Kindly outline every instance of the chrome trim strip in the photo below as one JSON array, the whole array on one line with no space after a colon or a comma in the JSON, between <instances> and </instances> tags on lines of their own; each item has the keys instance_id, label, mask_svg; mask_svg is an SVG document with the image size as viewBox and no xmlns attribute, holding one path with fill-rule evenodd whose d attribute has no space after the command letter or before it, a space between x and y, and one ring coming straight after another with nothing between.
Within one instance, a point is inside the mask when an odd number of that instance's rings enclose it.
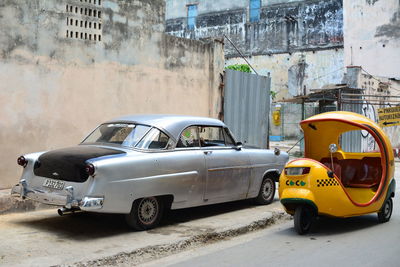
<instances>
[{"instance_id":1,"label":"chrome trim strip","mask_svg":"<svg viewBox=\"0 0 400 267\"><path fill-rule=\"evenodd\" d=\"M255 165L238 166L234 166L226 167L216 168L208 169L208 171L219 171L229 169L243 169L256 168L260 168L264 167L271 166L271 164L257 164Z\"/></svg>"},{"instance_id":2,"label":"chrome trim strip","mask_svg":"<svg viewBox=\"0 0 400 267\"><path fill-rule=\"evenodd\" d=\"M22 179L19 184L14 186L11 191L11 195L15 197L20 197L23 199L27 198L44 204L60 206L64 206L68 208L77 207L79 202L74 197L74 190L72 186L68 186L63 190L68 194L64 195L61 195L57 193L44 191L39 189L29 189L25 179ZM63 191L58 191L61 192Z\"/></svg>"},{"instance_id":3,"label":"chrome trim strip","mask_svg":"<svg viewBox=\"0 0 400 267\"><path fill-rule=\"evenodd\" d=\"M66 196L62 196L57 194L51 193L45 193L34 190L30 190L27 194L26 197L32 200L33 200L46 204L60 206L65 206L68 204L67 200L68 200Z\"/></svg>"},{"instance_id":4,"label":"chrome trim strip","mask_svg":"<svg viewBox=\"0 0 400 267\"><path fill-rule=\"evenodd\" d=\"M118 183L132 181L140 179L155 179L171 177L194 175L198 176L200 174L196 171L191 171L187 172L175 173L159 175L153 176L141 177L126 179L109 182L112 183Z\"/></svg>"},{"instance_id":5,"label":"chrome trim strip","mask_svg":"<svg viewBox=\"0 0 400 267\"><path fill-rule=\"evenodd\" d=\"M216 168L208 169L209 172L218 171L224 170L235 169L246 169L253 168L253 166L233 166L231 167L224 167Z\"/></svg>"}]
</instances>

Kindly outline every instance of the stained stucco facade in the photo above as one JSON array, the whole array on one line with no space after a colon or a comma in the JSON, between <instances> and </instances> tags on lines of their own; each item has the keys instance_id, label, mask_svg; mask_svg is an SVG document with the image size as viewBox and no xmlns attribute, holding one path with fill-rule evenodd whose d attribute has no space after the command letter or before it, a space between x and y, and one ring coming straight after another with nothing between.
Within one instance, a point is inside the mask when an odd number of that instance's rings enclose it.
<instances>
[{"instance_id":1,"label":"stained stucco facade","mask_svg":"<svg viewBox=\"0 0 400 267\"><path fill-rule=\"evenodd\" d=\"M361 107L363 115L367 116L374 121L378 122L378 109L388 107L399 105L400 95L400 4L398 0L343 0L344 12L344 60L346 65L357 66L352 68L354 71L346 73L346 79L350 78L354 87L364 89L364 94L378 96L380 97L366 97ZM394 148L400 149L400 126L390 126L383 129L388 135ZM375 104L380 101L379 105Z\"/></svg>"},{"instance_id":2,"label":"stained stucco facade","mask_svg":"<svg viewBox=\"0 0 400 267\"><path fill-rule=\"evenodd\" d=\"M292 96L303 95L309 93L311 89L320 88L327 84L336 84L341 83L343 76L343 49L322 50L313 52L297 52L289 55L284 53L267 56L260 55L251 57L249 61L261 76L270 74L272 78L271 83L271 90L277 93L276 98L277 100L290 98ZM247 63L241 58L230 58L226 60L226 65L239 64Z\"/></svg>"},{"instance_id":3,"label":"stained stucco facade","mask_svg":"<svg viewBox=\"0 0 400 267\"><path fill-rule=\"evenodd\" d=\"M197 1L167 0L166 27L166 32L176 36L194 39L199 39L210 36L228 36L260 74L265 75L270 74L272 78L271 90L277 92L277 100L307 93L313 88L319 88L327 84L336 84L342 81L344 70L343 37L343 8L341 0L316 1L318 0L288 1L279 0L271 1L262 1L259 10L259 20L250 22L250 2L246 0L220 1L201 0ZM226 65L237 63L244 63L238 52L226 39L225 46ZM195 4L198 12L194 29L188 27L188 8L190 4Z\"/></svg>"},{"instance_id":4,"label":"stained stucco facade","mask_svg":"<svg viewBox=\"0 0 400 267\"><path fill-rule=\"evenodd\" d=\"M345 53L345 64L348 65L360 66L371 74L383 77L400 79L400 2L397 0L344 0L344 32L345 41L344 45Z\"/></svg>"},{"instance_id":5,"label":"stained stucco facade","mask_svg":"<svg viewBox=\"0 0 400 267\"><path fill-rule=\"evenodd\" d=\"M30 1L16 0L0 1L0 100L0 188L6 188L17 182L21 171L15 160L21 154L63 147L77 144L99 123L121 115L143 113L171 113L217 117L220 110L219 87L224 64L223 45L216 41L203 42L178 38L164 34L164 1L121 1L67 0L57 1L35 0Z\"/></svg>"}]
</instances>

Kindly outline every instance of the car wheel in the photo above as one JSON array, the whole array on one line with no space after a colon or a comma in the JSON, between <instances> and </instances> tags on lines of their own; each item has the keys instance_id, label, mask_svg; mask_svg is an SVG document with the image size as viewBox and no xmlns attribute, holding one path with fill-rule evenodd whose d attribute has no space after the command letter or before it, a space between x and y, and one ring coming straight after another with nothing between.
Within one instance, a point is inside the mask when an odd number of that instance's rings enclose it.
<instances>
[{"instance_id":1,"label":"car wheel","mask_svg":"<svg viewBox=\"0 0 400 267\"><path fill-rule=\"evenodd\" d=\"M381 224L382 223L389 221L391 217L393 208L393 203L392 198L388 198L385 202L382 208L378 213L378 220Z\"/></svg>"},{"instance_id":2,"label":"car wheel","mask_svg":"<svg viewBox=\"0 0 400 267\"><path fill-rule=\"evenodd\" d=\"M260 204L264 205L269 204L273 201L275 194L275 189L276 189L274 180L272 178L268 177L267 177L263 179L258 196L255 198L255 202L258 204Z\"/></svg>"},{"instance_id":3,"label":"car wheel","mask_svg":"<svg viewBox=\"0 0 400 267\"><path fill-rule=\"evenodd\" d=\"M126 215L126 220L129 226L130 226L136 230L146 230L154 228L158 225L161 219L163 211L163 207L164 207L163 203L159 198L155 197L147 197L141 199L135 200L132 206L131 212Z\"/></svg>"},{"instance_id":4,"label":"car wheel","mask_svg":"<svg viewBox=\"0 0 400 267\"><path fill-rule=\"evenodd\" d=\"M301 205L301 206L296 207L294 217L294 227L298 234L302 235L308 233L310 230L313 224L315 219L315 215L312 209L309 207L305 205Z\"/></svg>"}]
</instances>

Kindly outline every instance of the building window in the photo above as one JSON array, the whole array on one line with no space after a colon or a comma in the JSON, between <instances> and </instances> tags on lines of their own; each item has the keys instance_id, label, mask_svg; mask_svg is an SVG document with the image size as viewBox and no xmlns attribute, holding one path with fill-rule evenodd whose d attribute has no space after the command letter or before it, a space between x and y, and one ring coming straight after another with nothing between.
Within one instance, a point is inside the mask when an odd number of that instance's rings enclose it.
<instances>
[{"instance_id":1,"label":"building window","mask_svg":"<svg viewBox=\"0 0 400 267\"><path fill-rule=\"evenodd\" d=\"M102 32L101 28L101 13L100 9L102 8L101 1L90 0L66 0L66 2L72 2L65 5L66 11L64 15L67 16L66 27L66 37L69 38L88 40L98 42L96 41L101 41L101 36ZM83 7L72 5L70 4L78 2L85 2L87 7ZM89 3L92 6L88 6ZM85 15L90 17L85 17Z\"/></svg>"},{"instance_id":2,"label":"building window","mask_svg":"<svg viewBox=\"0 0 400 267\"><path fill-rule=\"evenodd\" d=\"M187 21L188 29L194 29L196 24L197 10L197 4L192 4L194 5L187 5L188 11L187 15L188 13Z\"/></svg>"},{"instance_id":3,"label":"building window","mask_svg":"<svg viewBox=\"0 0 400 267\"><path fill-rule=\"evenodd\" d=\"M260 16L261 0L250 0L249 10L250 18L250 22L256 22L260 20Z\"/></svg>"}]
</instances>

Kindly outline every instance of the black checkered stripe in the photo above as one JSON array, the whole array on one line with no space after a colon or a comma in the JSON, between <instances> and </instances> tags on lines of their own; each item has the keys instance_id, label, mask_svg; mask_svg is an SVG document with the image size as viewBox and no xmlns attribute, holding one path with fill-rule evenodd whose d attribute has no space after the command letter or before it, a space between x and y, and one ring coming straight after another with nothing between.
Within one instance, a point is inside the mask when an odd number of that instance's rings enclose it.
<instances>
[{"instance_id":1,"label":"black checkered stripe","mask_svg":"<svg viewBox=\"0 0 400 267\"><path fill-rule=\"evenodd\" d=\"M317 179L317 187L324 187L335 186L339 186L339 182L336 179L332 178L330 179L320 179L322 180Z\"/></svg>"}]
</instances>

